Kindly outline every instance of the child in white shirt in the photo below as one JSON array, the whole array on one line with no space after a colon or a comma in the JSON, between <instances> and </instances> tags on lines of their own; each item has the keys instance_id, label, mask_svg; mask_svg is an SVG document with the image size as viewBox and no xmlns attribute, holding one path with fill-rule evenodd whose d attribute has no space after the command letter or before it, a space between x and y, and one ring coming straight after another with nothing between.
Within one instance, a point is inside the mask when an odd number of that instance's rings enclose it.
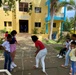
<instances>
[{"instance_id":1,"label":"child in white shirt","mask_svg":"<svg viewBox=\"0 0 76 75\"><path fill-rule=\"evenodd\" d=\"M59 58L63 58L63 55L65 55L65 53L68 49L69 48L69 44L70 38L67 38L67 39L65 43L63 48L62 48L57 56Z\"/></svg>"},{"instance_id":2,"label":"child in white shirt","mask_svg":"<svg viewBox=\"0 0 76 75\"><path fill-rule=\"evenodd\" d=\"M10 64L11 64L11 60L10 49L10 42L12 38L10 34L8 34L7 39L5 42L4 41L2 45L0 45L0 49L4 50L5 63L4 64L4 69L8 69L8 71L11 71Z\"/></svg>"}]
</instances>

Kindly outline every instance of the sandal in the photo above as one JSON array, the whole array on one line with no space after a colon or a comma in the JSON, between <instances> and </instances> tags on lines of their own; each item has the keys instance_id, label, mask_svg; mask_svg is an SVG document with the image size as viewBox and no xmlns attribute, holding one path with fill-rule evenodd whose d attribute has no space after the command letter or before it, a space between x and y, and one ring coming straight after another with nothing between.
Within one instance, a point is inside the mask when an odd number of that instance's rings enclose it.
<instances>
[{"instance_id":1,"label":"sandal","mask_svg":"<svg viewBox=\"0 0 76 75\"><path fill-rule=\"evenodd\" d=\"M35 69L39 69L34 65L33 68Z\"/></svg>"},{"instance_id":2,"label":"sandal","mask_svg":"<svg viewBox=\"0 0 76 75\"><path fill-rule=\"evenodd\" d=\"M65 68L69 68L67 66L63 65L61 65L61 67Z\"/></svg>"},{"instance_id":3,"label":"sandal","mask_svg":"<svg viewBox=\"0 0 76 75\"><path fill-rule=\"evenodd\" d=\"M69 74L70 75L72 75L71 71Z\"/></svg>"}]
</instances>

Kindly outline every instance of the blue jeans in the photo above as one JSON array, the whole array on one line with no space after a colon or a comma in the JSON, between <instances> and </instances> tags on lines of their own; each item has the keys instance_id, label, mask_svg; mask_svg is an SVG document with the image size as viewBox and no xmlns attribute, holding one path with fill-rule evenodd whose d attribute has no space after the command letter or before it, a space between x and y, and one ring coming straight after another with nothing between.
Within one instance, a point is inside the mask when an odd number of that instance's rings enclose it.
<instances>
[{"instance_id":1,"label":"blue jeans","mask_svg":"<svg viewBox=\"0 0 76 75\"><path fill-rule=\"evenodd\" d=\"M8 69L9 72L10 70L11 60L11 56L9 52L4 52L5 61L4 64L4 69Z\"/></svg>"},{"instance_id":2,"label":"blue jeans","mask_svg":"<svg viewBox=\"0 0 76 75\"><path fill-rule=\"evenodd\" d=\"M74 61L72 61L72 75L74 75L76 72L76 62Z\"/></svg>"},{"instance_id":3,"label":"blue jeans","mask_svg":"<svg viewBox=\"0 0 76 75\"><path fill-rule=\"evenodd\" d=\"M68 66L70 57L69 58L69 54L71 50L68 50L65 56L65 66Z\"/></svg>"}]
</instances>

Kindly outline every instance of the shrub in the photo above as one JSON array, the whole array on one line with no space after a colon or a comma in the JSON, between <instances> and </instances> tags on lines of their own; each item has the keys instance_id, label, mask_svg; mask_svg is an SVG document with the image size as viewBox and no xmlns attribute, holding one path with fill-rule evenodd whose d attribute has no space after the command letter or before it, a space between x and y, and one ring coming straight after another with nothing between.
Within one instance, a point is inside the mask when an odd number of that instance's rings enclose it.
<instances>
[{"instance_id":1,"label":"shrub","mask_svg":"<svg viewBox=\"0 0 76 75\"><path fill-rule=\"evenodd\" d=\"M38 33L38 29L36 28L33 29L33 34L37 34Z\"/></svg>"},{"instance_id":2,"label":"shrub","mask_svg":"<svg viewBox=\"0 0 76 75\"><path fill-rule=\"evenodd\" d=\"M0 38L0 44L4 43L3 42L3 38Z\"/></svg>"},{"instance_id":3,"label":"shrub","mask_svg":"<svg viewBox=\"0 0 76 75\"><path fill-rule=\"evenodd\" d=\"M6 28L2 29L4 30L0 30L1 33L5 33L6 32Z\"/></svg>"}]
</instances>

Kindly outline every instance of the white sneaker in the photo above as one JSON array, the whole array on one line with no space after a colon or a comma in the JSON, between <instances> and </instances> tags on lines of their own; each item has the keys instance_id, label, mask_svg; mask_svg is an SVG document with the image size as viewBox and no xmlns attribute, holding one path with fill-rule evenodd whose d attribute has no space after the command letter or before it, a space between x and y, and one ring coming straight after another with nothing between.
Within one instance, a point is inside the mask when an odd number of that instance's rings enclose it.
<instances>
[{"instance_id":1,"label":"white sneaker","mask_svg":"<svg viewBox=\"0 0 76 75\"><path fill-rule=\"evenodd\" d=\"M64 57L60 55L59 58L63 58Z\"/></svg>"},{"instance_id":2,"label":"white sneaker","mask_svg":"<svg viewBox=\"0 0 76 75\"><path fill-rule=\"evenodd\" d=\"M59 57L59 54L56 56Z\"/></svg>"},{"instance_id":3,"label":"white sneaker","mask_svg":"<svg viewBox=\"0 0 76 75\"><path fill-rule=\"evenodd\" d=\"M15 68L13 67L11 63L11 70Z\"/></svg>"},{"instance_id":4,"label":"white sneaker","mask_svg":"<svg viewBox=\"0 0 76 75\"><path fill-rule=\"evenodd\" d=\"M12 66L15 67L17 67L17 65L13 62L12 61Z\"/></svg>"}]
</instances>

